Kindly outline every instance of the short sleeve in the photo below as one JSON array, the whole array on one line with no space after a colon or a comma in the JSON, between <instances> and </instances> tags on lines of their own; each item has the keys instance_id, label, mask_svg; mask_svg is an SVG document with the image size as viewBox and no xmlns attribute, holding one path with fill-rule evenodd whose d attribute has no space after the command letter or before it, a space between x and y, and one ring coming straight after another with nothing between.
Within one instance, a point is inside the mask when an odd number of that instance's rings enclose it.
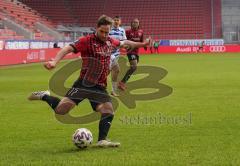
<instances>
[{"instance_id":1,"label":"short sleeve","mask_svg":"<svg viewBox=\"0 0 240 166\"><path fill-rule=\"evenodd\" d=\"M112 38L111 37L112 43L112 45L115 47L120 47L120 41L116 39Z\"/></svg>"},{"instance_id":2,"label":"short sleeve","mask_svg":"<svg viewBox=\"0 0 240 166\"><path fill-rule=\"evenodd\" d=\"M87 38L86 37L82 37L80 38L69 45L73 47L74 51L73 50L74 53L83 52L87 47Z\"/></svg>"}]
</instances>

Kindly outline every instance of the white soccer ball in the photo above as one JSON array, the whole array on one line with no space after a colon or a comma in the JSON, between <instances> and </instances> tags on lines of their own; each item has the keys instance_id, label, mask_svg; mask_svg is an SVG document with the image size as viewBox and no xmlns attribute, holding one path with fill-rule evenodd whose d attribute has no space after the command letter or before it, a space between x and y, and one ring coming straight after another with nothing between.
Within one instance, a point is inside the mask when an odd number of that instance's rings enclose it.
<instances>
[{"instance_id":1,"label":"white soccer ball","mask_svg":"<svg viewBox=\"0 0 240 166\"><path fill-rule=\"evenodd\" d=\"M74 134L73 133L72 140L74 145L81 149L86 148L93 142L93 138L92 134L88 129L84 128L79 128L81 129L77 129Z\"/></svg>"}]
</instances>

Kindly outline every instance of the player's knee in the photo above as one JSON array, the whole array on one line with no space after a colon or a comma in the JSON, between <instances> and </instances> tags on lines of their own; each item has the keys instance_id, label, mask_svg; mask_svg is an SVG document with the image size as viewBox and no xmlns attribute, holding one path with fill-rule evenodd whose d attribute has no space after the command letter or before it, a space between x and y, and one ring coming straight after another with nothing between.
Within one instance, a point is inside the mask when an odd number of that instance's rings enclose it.
<instances>
[{"instance_id":1,"label":"player's knee","mask_svg":"<svg viewBox=\"0 0 240 166\"><path fill-rule=\"evenodd\" d=\"M63 99L58 105L55 110L55 113L60 115L64 115L68 113L75 105L75 103L72 103L74 102L67 100L69 99Z\"/></svg>"},{"instance_id":2,"label":"player's knee","mask_svg":"<svg viewBox=\"0 0 240 166\"><path fill-rule=\"evenodd\" d=\"M111 103L104 103L102 104L101 104L96 107L96 111L100 112L102 114L112 114L113 116L114 112L113 107Z\"/></svg>"},{"instance_id":3,"label":"player's knee","mask_svg":"<svg viewBox=\"0 0 240 166\"><path fill-rule=\"evenodd\" d=\"M114 114L113 110L109 109L103 109L100 111L98 111L102 114L107 114L114 115Z\"/></svg>"},{"instance_id":4,"label":"player's knee","mask_svg":"<svg viewBox=\"0 0 240 166\"><path fill-rule=\"evenodd\" d=\"M63 115L67 114L67 111L61 108L62 107L58 107L55 109L55 113L59 115Z\"/></svg>"},{"instance_id":5,"label":"player's knee","mask_svg":"<svg viewBox=\"0 0 240 166\"><path fill-rule=\"evenodd\" d=\"M59 115L66 115L67 113L68 112L58 111L55 110L55 113Z\"/></svg>"}]
</instances>

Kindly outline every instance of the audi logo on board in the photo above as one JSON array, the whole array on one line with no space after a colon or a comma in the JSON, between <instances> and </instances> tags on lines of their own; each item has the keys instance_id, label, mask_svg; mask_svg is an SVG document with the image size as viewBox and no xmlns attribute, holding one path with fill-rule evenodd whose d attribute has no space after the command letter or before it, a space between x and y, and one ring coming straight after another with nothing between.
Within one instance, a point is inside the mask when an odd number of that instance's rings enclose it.
<instances>
[{"instance_id":1,"label":"audi logo on board","mask_svg":"<svg viewBox=\"0 0 240 166\"><path fill-rule=\"evenodd\" d=\"M210 46L209 50L211 51L209 52L226 52L226 47L224 46Z\"/></svg>"}]
</instances>

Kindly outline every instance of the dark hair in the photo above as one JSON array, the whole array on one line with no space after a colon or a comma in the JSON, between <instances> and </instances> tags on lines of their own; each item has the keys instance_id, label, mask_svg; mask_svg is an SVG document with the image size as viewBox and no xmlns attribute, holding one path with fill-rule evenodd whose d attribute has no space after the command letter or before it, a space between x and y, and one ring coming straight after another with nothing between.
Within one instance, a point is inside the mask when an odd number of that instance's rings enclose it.
<instances>
[{"instance_id":1,"label":"dark hair","mask_svg":"<svg viewBox=\"0 0 240 166\"><path fill-rule=\"evenodd\" d=\"M113 19L118 18L116 19L121 19L121 17L119 16L114 16Z\"/></svg>"},{"instance_id":2,"label":"dark hair","mask_svg":"<svg viewBox=\"0 0 240 166\"><path fill-rule=\"evenodd\" d=\"M57 42L56 41L53 45L53 48L61 48L59 47Z\"/></svg>"},{"instance_id":3,"label":"dark hair","mask_svg":"<svg viewBox=\"0 0 240 166\"><path fill-rule=\"evenodd\" d=\"M97 27L100 27L102 25L111 25L112 27L113 22L112 18L105 15L101 15L103 16L100 16L97 22Z\"/></svg>"}]
</instances>

